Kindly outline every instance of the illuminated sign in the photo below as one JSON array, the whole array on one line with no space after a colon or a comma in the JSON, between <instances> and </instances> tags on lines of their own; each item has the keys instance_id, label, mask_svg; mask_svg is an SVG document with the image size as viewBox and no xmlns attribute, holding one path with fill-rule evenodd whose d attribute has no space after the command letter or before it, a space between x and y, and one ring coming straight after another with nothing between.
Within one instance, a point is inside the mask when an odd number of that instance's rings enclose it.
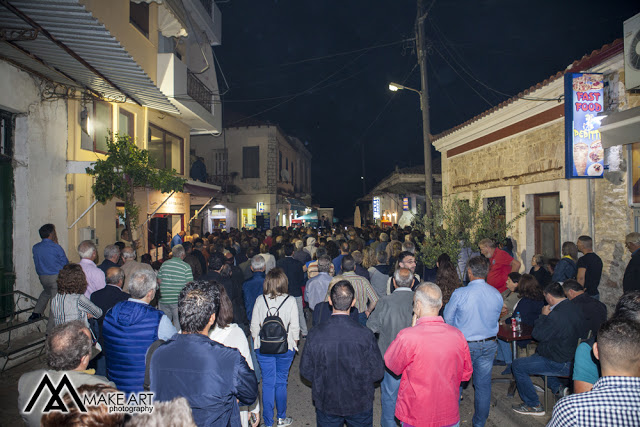
<instances>
[{"instance_id":1,"label":"illuminated sign","mask_svg":"<svg viewBox=\"0 0 640 427\"><path fill-rule=\"evenodd\" d=\"M403 211L409 211L410 209L410 198L406 197L404 197L403 200Z\"/></svg>"},{"instance_id":2,"label":"illuminated sign","mask_svg":"<svg viewBox=\"0 0 640 427\"><path fill-rule=\"evenodd\" d=\"M380 198L378 197L374 197L373 200L373 215L374 219L380 219L381 217L380 202Z\"/></svg>"},{"instance_id":3,"label":"illuminated sign","mask_svg":"<svg viewBox=\"0 0 640 427\"><path fill-rule=\"evenodd\" d=\"M262 213L263 213L265 209L264 208L264 202L257 202L257 212Z\"/></svg>"},{"instance_id":4,"label":"illuminated sign","mask_svg":"<svg viewBox=\"0 0 640 427\"><path fill-rule=\"evenodd\" d=\"M596 74L567 73L565 77L565 178L597 178L603 176L604 166L604 150L601 143L600 124L602 117L598 117L598 113L602 112L604 108L603 91L603 74Z\"/></svg>"}]
</instances>

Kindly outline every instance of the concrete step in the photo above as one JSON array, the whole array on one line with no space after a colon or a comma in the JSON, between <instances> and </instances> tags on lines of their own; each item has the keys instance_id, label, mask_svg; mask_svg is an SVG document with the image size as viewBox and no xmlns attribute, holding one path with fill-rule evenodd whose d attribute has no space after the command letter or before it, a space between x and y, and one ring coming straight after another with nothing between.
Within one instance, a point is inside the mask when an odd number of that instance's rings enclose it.
<instances>
[{"instance_id":1,"label":"concrete step","mask_svg":"<svg viewBox=\"0 0 640 427\"><path fill-rule=\"evenodd\" d=\"M45 334L44 327L42 331L36 329L16 338L12 337L10 341L3 344L0 348L0 372L10 369L40 356L44 354Z\"/></svg>"}]
</instances>

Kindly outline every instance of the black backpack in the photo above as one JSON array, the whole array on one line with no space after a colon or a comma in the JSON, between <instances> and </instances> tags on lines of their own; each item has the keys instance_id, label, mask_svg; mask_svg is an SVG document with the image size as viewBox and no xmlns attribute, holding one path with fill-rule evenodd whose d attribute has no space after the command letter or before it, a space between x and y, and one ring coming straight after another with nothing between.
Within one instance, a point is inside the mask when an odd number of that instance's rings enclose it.
<instances>
[{"instance_id":1,"label":"black backpack","mask_svg":"<svg viewBox=\"0 0 640 427\"><path fill-rule=\"evenodd\" d=\"M260 353L265 354L282 354L288 352L288 331L279 315L279 310L289 297L289 294L275 311L275 314L272 314L273 307L269 308L266 298L263 294L264 301L268 309L266 318L264 320L259 333L260 341Z\"/></svg>"}]
</instances>

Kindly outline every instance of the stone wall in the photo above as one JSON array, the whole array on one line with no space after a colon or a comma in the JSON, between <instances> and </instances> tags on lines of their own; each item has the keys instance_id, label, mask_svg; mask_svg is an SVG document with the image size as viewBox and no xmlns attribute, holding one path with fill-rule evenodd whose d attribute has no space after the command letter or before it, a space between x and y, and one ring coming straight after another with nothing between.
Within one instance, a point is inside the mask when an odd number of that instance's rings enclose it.
<instances>
[{"instance_id":1,"label":"stone wall","mask_svg":"<svg viewBox=\"0 0 640 427\"><path fill-rule=\"evenodd\" d=\"M448 194L453 194L508 185L516 185L564 178L564 120L558 120L544 126L473 151L455 156L446 162L447 166L448 182L443 183L445 190Z\"/></svg>"}]
</instances>

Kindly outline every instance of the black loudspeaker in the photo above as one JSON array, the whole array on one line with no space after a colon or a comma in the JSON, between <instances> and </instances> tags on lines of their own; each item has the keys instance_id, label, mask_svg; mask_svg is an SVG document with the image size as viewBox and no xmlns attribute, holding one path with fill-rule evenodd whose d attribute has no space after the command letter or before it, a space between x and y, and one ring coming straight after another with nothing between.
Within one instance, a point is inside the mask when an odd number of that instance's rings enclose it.
<instances>
[{"instance_id":1,"label":"black loudspeaker","mask_svg":"<svg viewBox=\"0 0 640 427\"><path fill-rule=\"evenodd\" d=\"M152 218L149 222L149 242L156 246L167 243L167 238L168 218L163 218L158 217Z\"/></svg>"}]
</instances>

